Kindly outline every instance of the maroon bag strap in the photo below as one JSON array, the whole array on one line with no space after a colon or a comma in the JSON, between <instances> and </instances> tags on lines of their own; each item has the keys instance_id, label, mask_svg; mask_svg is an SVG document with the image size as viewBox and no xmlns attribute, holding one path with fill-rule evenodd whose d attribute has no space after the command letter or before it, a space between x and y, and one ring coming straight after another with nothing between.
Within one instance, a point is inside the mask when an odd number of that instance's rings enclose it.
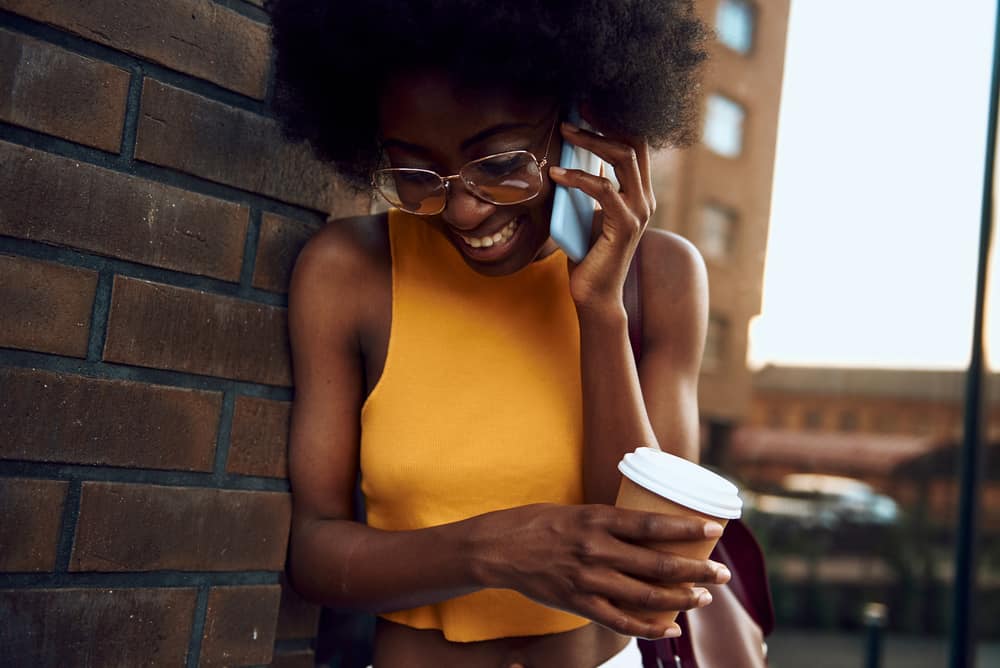
<instances>
[{"instance_id":1,"label":"maroon bag strap","mask_svg":"<svg viewBox=\"0 0 1000 668\"><path fill-rule=\"evenodd\" d=\"M765 637L772 632L775 624L774 611L763 555L759 545L750 531L740 519L728 522L725 531L710 558L726 565L733 575L729 585L742 606L761 628ZM652 641L640 639L639 646L644 668L698 668L690 638L686 615L682 612L676 617L683 634L678 638ZM629 339L637 367L642 355L642 315L640 273L640 244L637 248L630 264L623 290L623 300L627 315Z\"/></svg>"},{"instance_id":2,"label":"maroon bag strap","mask_svg":"<svg viewBox=\"0 0 1000 668\"><path fill-rule=\"evenodd\" d=\"M634 359L637 365L641 357L642 331L642 308L640 286L640 244L636 249L630 264L623 289L623 300L627 315L628 325L628 333Z\"/></svg>"}]
</instances>

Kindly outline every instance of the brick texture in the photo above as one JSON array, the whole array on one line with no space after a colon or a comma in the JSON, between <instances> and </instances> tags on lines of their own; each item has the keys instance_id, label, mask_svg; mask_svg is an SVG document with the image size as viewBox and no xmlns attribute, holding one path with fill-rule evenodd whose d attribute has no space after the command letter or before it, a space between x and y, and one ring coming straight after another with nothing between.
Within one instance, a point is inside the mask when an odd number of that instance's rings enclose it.
<instances>
[{"instance_id":1,"label":"brick texture","mask_svg":"<svg viewBox=\"0 0 1000 668\"><path fill-rule=\"evenodd\" d=\"M281 570L284 565L291 511L290 496L286 493L189 488L119 483L83 482L80 512L70 565L70 571L135 571L168 570L200 571Z\"/></svg>"},{"instance_id":2,"label":"brick texture","mask_svg":"<svg viewBox=\"0 0 1000 668\"><path fill-rule=\"evenodd\" d=\"M307 601L297 594L288 581L283 572L280 577L281 597L280 609L278 616L276 636L278 640L293 639L315 638L318 628L321 606Z\"/></svg>"},{"instance_id":3,"label":"brick texture","mask_svg":"<svg viewBox=\"0 0 1000 668\"><path fill-rule=\"evenodd\" d=\"M315 653L311 650L277 651L276 649L271 664L271 668L315 668L316 664Z\"/></svg>"},{"instance_id":4,"label":"brick texture","mask_svg":"<svg viewBox=\"0 0 1000 668\"><path fill-rule=\"evenodd\" d=\"M168 387L128 381L103 380L37 370L6 367L0 371L0 458L22 460L201 471L211 471L221 404L221 393Z\"/></svg>"},{"instance_id":5,"label":"brick texture","mask_svg":"<svg viewBox=\"0 0 1000 668\"><path fill-rule=\"evenodd\" d=\"M290 422L290 403L240 396L236 399L231 438L231 442L226 468L227 472L254 476L287 477L287 445Z\"/></svg>"},{"instance_id":6,"label":"brick texture","mask_svg":"<svg viewBox=\"0 0 1000 668\"><path fill-rule=\"evenodd\" d=\"M265 664L271 661L274 642L274 631L280 596L280 589L277 585L265 586L236 586L212 587L209 593L204 632L200 656L202 666L225 666L255 664Z\"/></svg>"},{"instance_id":7,"label":"brick texture","mask_svg":"<svg viewBox=\"0 0 1000 668\"><path fill-rule=\"evenodd\" d=\"M127 588L75 588L65 589L0 590L0 645L3 649L3 665L61 668L65 666L181 666L185 664L196 598L196 590L192 588L161 588L149 589Z\"/></svg>"},{"instance_id":8,"label":"brick texture","mask_svg":"<svg viewBox=\"0 0 1000 668\"><path fill-rule=\"evenodd\" d=\"M249 212L247 207L227 202L0 141L0 234L80 249L103 255L169 269L235 281L239 280Z\"/></svg>"},{"instance_id":9,"label":"brick texture","mask_svg":"<svg viewBox=\"0 0 1000 668\"><path fill-rule=\"evenodd\" d=\"M0 7L79 35L85 38L215 83L222 87L259 99L264 98L270 52L267 26L209 0L158 0L152 18L149 3L132 0L109 0L81 2L40 2L36 0L0 0Z\"/></svg>"},{"instance_id":10,"label":"brick texture","mask_svg":"<svg viewBox=\"0 0 1000 668\"><path fill-rule=\"evenodd\" d=\"M130 74L119 67L93 60L31 38L0 30L0 119L38 131L117 154L120 148Z\"/></svg>"},{"instance_id":11,"label":"brick texture","mask_svg":"<svg viewBox=\"0 0 1000 668\"><path fill-rule=\"evenodd\" d=\"M97 272L12 256L0 255L0 300L4 314L0 321L0 346L85 358L87 354L91 315L97 282Z\"/></svg>"},{"instance_id":12,"label":"brick texture","mask_svg":"<svg viewBox=\"0 0 1000 668\"><path fill-rule=\"evenodd\" d=\"M252 283L254 287L274 292L283 293L287 291L294 263L301 249L316 230L314 226L273 214L265 213L262 219Z\"/></svg>"},{"instance_id":13,"label":"brick texture","mask_svg":"<svg viewBox=\"0 0 1000 668\"><path fill-rule=\"evenodd\" d=\"M135 279L115 276L104 357L108 361L208 375L266 384L287 386L291 383L285 309L232 298Z\"/></svg>"},{"instance_id":14,"label":"brick texture","mask_svg":"<svg viewBox=\"0 0 1000 668\"><path fill-rule=\"evenodd\" d=\"M3 510L3 519L0 523L0 572L15 572L50 571L54 570L61 517L69 483L63 481L5 478L0 478L0 506Z\"/></svg>"},{"instance_id":15,"label":"brick texture","mask_svg":"<svg viewBox=\"0 0 1000 668\"><path fill-rule=\"evenodd\" d=\"M281 138L277 122L147 78L144 82L136 149L136 159L176 169L210 180L322 211L332 211L338 202L343 207L346 191L330 168L312 157L305 144L291 144Z\"/></svg>"}]
</instances>

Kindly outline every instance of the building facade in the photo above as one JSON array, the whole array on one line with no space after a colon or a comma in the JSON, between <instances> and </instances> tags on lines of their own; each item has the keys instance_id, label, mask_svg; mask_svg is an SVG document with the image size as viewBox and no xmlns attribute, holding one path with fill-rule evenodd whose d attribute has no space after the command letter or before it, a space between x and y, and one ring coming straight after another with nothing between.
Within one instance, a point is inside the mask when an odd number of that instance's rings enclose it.
<instances>
[{"instance_id":1,"label":"building facade","mask_svg":"<svg viewBox=\"0 0 1000 668\"><path fill-rule=\"evenodd\" d=\"M700 15L716 31L704 77L702 142L687 149L661 152L654 160L658 206L653 226L676 232L694 242L705 259L710 281L710 320L700 384L700 402L703 420L714 440L729 425L746 417L750 405L751 377L746 361L749 320L760 312L762 284L789 7L789 0L761 3L742 0L700 0L696 3Z\"/></svg>"}]
</instances>

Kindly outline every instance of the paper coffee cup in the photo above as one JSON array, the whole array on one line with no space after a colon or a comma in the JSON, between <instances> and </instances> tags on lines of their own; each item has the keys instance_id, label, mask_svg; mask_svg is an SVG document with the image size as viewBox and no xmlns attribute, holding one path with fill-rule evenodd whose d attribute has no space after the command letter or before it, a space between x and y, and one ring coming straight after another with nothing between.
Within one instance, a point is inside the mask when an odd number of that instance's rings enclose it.
<instances>
[{"instance_id":1,"label":"paper coffee cup","mask_svg":"<svg viewBox=\"0 0 1000 668\"><path fill-rule=\"evenodd\" d=\"M616 503L617 507L717 521L724 528L729 519L740 518L743 505L736 486L721 476L693 462L650 447L640 447L635 452L626 454L618 466L622 479ZM647 547L695 559L707 559L717 543L717 537L704 540L650 543ZM664 624L673 622L679 611L654 611L629 609L628 611L647 621Z\"/></svg>"}]
</instances>

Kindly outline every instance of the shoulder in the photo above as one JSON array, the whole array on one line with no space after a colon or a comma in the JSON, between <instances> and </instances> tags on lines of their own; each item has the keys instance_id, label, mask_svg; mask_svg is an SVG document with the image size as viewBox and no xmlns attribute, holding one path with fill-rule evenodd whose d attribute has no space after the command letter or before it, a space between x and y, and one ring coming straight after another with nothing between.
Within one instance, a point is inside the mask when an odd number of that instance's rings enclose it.
<instances>
[{"instance_id":1,"label":"shoulder","mask_svg":"<svg viewBox=\"0 0 1000 668\"><path fill-rule=\"evenodd\" d=\"M314 322L328 317L347 318L360 315L361 305L374 298L386 280L391 280L391 266L386 213L331 220L312 236L300 252L293 270L289 292L289 312L291 324L305 316Z\"/></svg>"},{"instance_id":2,"label":"shoulder","mask_svg":"<svg viewBox=\"0 0 1000 668\"><path fill-rule=\"evenodd\" d=\"M697 339L699 330L704 330L708 309L708 277L704 260L694 244L676 233L658 229L649 228L644 232L641 242L641 258L640 265L641 293L644 317L643 328L644 339L655 339L680 330L689 330Z\"/></svg>"}]
</instances>

